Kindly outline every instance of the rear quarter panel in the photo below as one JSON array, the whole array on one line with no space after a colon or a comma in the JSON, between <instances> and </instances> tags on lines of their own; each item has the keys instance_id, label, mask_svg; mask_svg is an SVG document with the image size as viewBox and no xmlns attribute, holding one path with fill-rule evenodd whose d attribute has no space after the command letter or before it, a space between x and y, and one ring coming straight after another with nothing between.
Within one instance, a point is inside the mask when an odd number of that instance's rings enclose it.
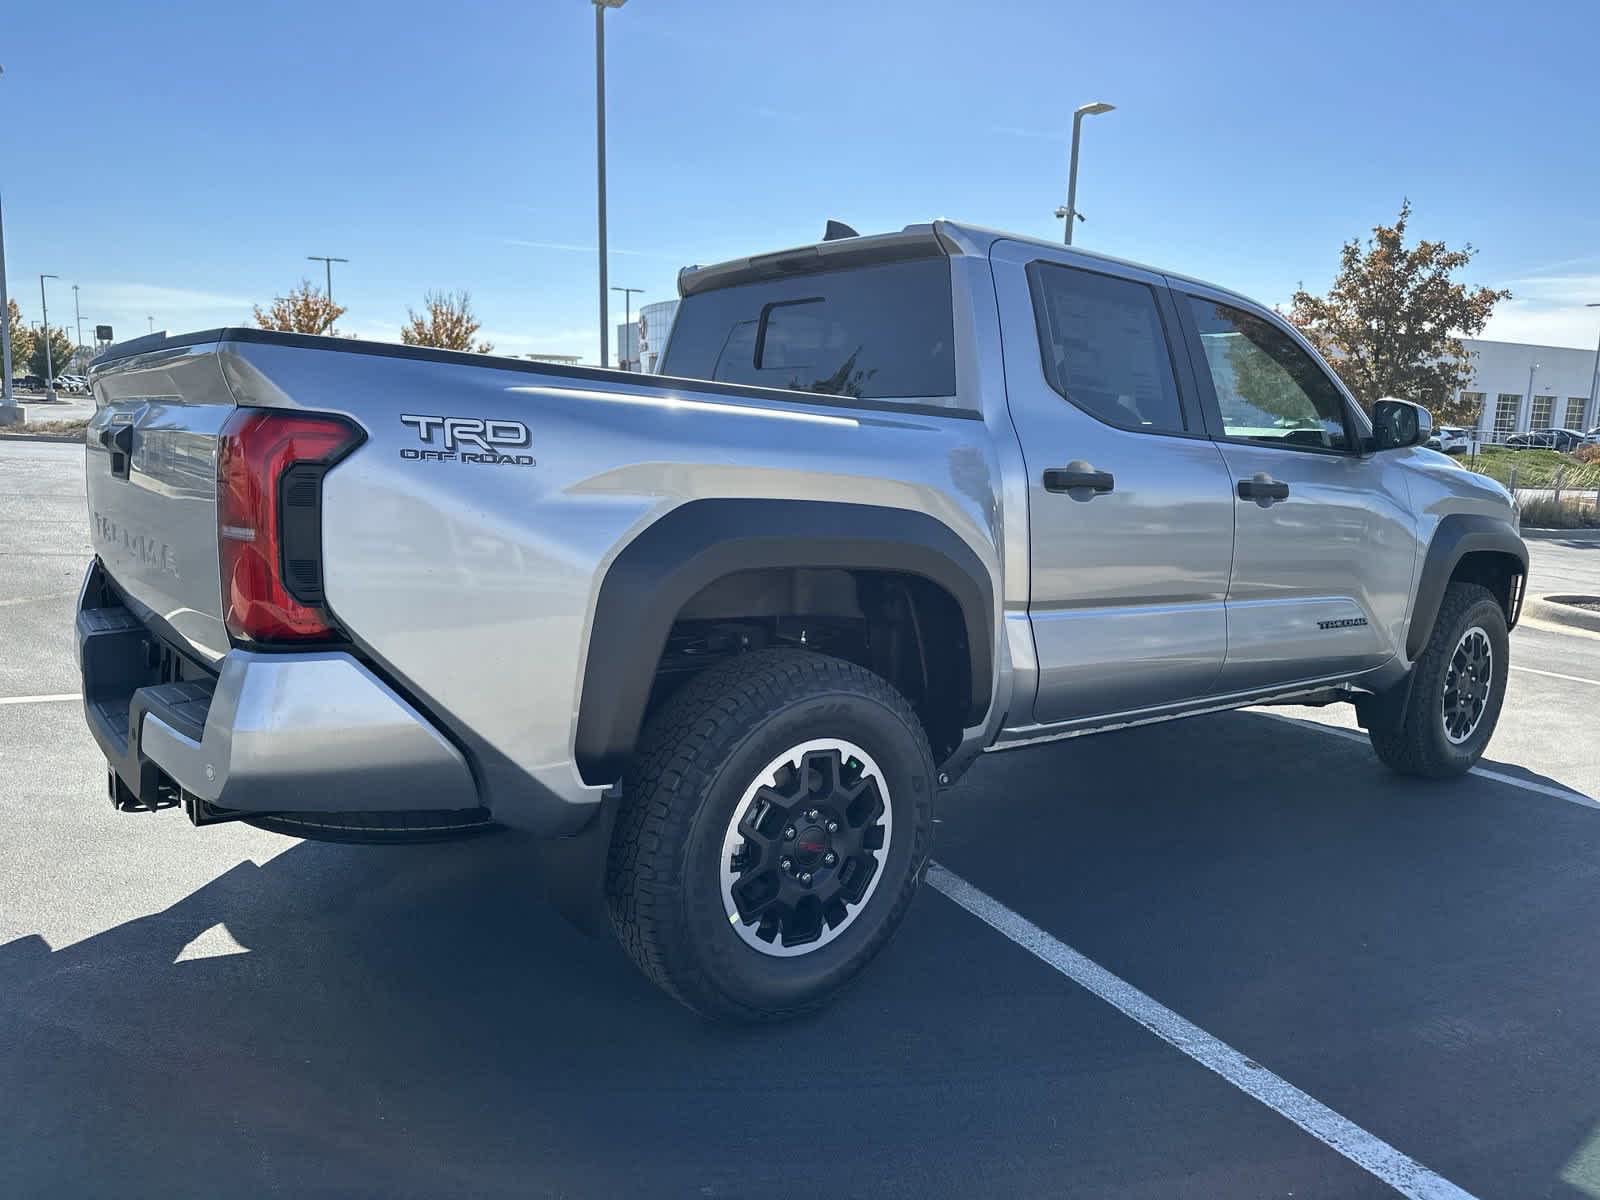
<instances>
[{"instance_id":1,"label":"rear quarter panel","mask_svg":"<svg viewBox=\"0 0 1600 1200\"><path fill-rule=\"evenodd\" d=\"M599 382L480 366L242 344L225 348L224 370L239 401L345 413L365 428L369 440L327 475L323 499L325 589L332 610L354 638L470 741L491 807L507 823L536 826L526 788L528 778L579 807L598 799L573 766L573 743L591 617L604 570L633 536L676 506L701 498L816 499L911 509L939 518L972 547L994 577L999 630L1000 512L996 456L983 420L701 394L683 381ZM529 464L496 465L420 460L402 453L427 448L401 414L444 415L522 422L530 431Z\"/></svg>"}]
</instances>

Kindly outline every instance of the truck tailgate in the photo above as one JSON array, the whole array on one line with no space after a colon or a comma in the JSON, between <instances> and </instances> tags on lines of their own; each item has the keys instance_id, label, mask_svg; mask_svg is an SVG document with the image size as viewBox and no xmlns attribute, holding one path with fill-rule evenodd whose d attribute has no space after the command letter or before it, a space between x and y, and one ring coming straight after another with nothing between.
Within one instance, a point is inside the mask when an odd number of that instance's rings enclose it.
<instances>
[{"instance_id":1,"label":"truck tailgate","mask_svg":"<svg viewBox=\"0 0 1600 1200\"><path fill-rule=\"evenodd\" d=\"M110 363L96 370L93 386L96 410L87 434L86 475L93 545L110 578L142 617L153 618L205 660L217 661L230 647L222 615L217 518L217 456L219 432L236 406L220 369L215 343L159 349Z\"/></svg>"}]
</instances>

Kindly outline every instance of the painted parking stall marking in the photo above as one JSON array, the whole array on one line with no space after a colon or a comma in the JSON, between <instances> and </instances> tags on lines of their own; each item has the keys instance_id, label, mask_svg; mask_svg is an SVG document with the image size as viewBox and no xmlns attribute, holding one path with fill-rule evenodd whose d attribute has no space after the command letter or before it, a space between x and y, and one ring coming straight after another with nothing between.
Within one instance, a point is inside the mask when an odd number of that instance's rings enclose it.
<instances>
[{"instance_id":1,"label":"painted parking stall marking","mask_svg":"<svg viewBox=\"0 0 1600 1200\"><path fill-rule=\"evenodd\" d=\"M1479 765L1469 769L1468 774L1532 792L1553 797L1587 808L1600 809L1600 801L1573 790L1524 779ZM1309 720L1300 720L1274 713L1258 712L1257 715L1305 729L1316 730L1365 744L1369 742L1367 735L1358 731Z\"/></svg>"},{"instance_id":2,"label":"painted parking stall marking","mask_svg":"<svg viewBox=\"0 0 1600 1200\"><path fill-rule=\"evenodd\" d=\"M11 697L0 697L0 705L10 705L72 701L82 700L81 694L75 693L68 694L52 694Z\"/></svg>"},{"instance_id":3,"label":"painted parking stall marking","mask_svg":"<svg viewBox=\"0 0 1600 1200\"><path fill-rule=\"evenodd\" d=\"M1419 1200L1472 1200L1472 1195L1326 1106L1234 1048L1211 1035L937 863L930 863L926 876L929 885L1017 945L1201 1064L1404 1195Z\"/></svg>"}]
</instances>

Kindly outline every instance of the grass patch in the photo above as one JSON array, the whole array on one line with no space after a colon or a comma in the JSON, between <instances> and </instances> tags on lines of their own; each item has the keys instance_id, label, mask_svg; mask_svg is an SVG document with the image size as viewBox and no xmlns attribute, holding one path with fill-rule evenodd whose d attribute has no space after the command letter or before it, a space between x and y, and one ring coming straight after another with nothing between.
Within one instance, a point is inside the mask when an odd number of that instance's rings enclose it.
<instances>
[{"instance_id":1,"label":"grass patch","mask_svg":"<svg viewBox=\"0 0 1600 1200\"><path fill-rule=\"evenodd\" d=\"M1521 505L1521 525L1526 528L1555 529L1585 529L1600 528L1600 510L1591 504L1576 500L1564 499L1559 503L1551 497L1531 499Z\"/></svg>"},{"instance_id":2,"label":"grass patch","mask_svg":"<svg viewBox=\"0 0 1600 1200\"><path fill-rule=\"evenodd\" d=\"M1579 491L1593 491L1600 488L1600 463L1583 464L1572 456L1546 449L1510 450L1497 447L1487 447L1479 450L1475 460L1470 454L1457 458L1463 466L1494 479L1509 488L1512 468L1516 471L1517 488L1553 488L1559 473L1563 490L1570 488Z\"/></svg>"},{"instance_id":3,"label":"grass patch","mask_svg":"<svg viewBox=\"0 0 1600 1200\"><path fill-rule=\"evenodd\" d=\"M65 437L85 438L88 419L75 420L31 421L19 426L5 426L0 433L16 436Z\"/></svg>"}]
</instances>

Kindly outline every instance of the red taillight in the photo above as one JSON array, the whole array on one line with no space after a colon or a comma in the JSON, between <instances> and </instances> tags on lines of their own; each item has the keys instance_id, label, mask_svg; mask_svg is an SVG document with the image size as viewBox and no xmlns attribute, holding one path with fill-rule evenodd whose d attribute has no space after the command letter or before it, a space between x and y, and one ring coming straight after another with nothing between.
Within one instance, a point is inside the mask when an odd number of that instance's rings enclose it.
<instances>
[{"instance_id":1,"label":"red taillight","mask_svg":"<svg viewBox=\"0 0 1600 1200\"><path fill-rule=\"evenodd\" d=\"M339 418L286 411L240 408L228 419L219 436L217 505L222 595L225 624L232 639L253 642L313 641L329 639L334 633L320 604L302 602L309 592L305 585L296 588L303 599L297 599L285 584L285 473L298 464L329 465L360 440L359 433ZM313 472L309 497L315 506L320 486L320 472ZM320 601L320 562L315 565L315 599ZM289 490L305 494L304 487L294 486ZM320 544L310 551L320 558Z\"/></svg>"}]
</instances>

